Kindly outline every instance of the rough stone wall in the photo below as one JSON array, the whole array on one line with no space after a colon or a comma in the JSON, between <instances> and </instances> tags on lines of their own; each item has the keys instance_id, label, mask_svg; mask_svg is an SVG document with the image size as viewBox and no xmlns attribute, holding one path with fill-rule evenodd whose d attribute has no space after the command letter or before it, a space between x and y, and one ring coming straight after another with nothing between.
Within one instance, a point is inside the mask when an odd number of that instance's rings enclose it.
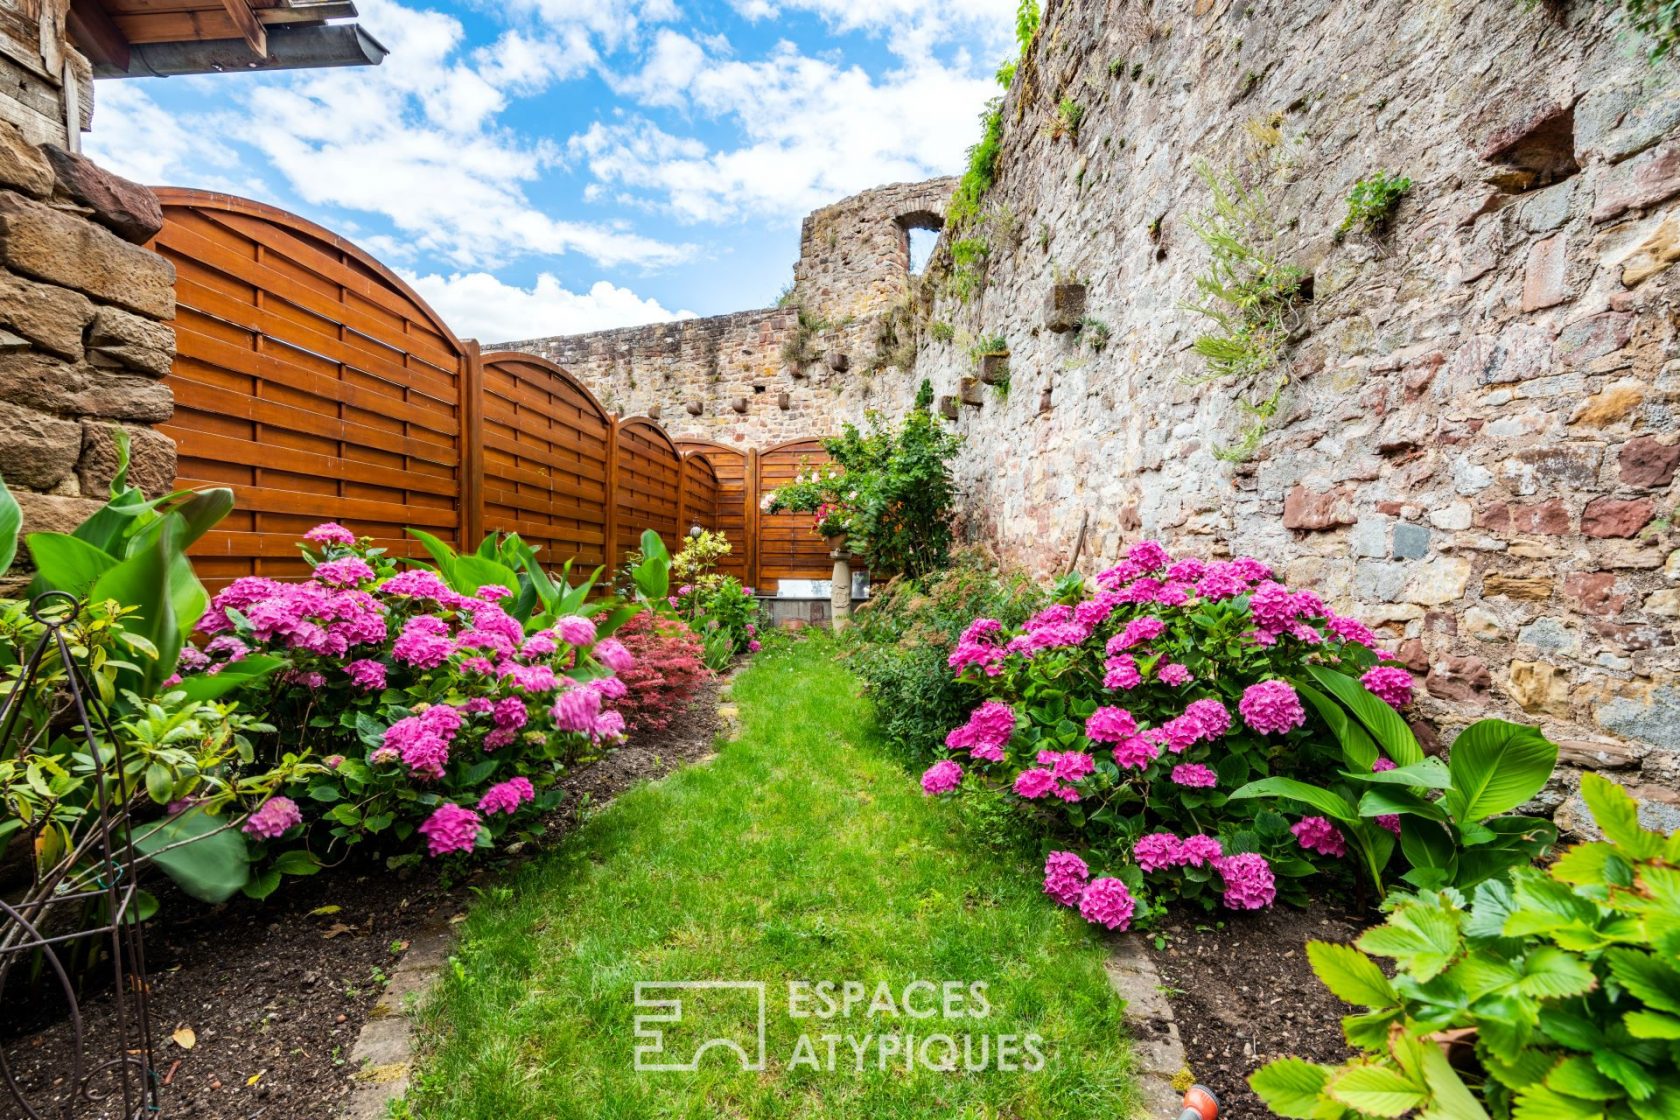
<instances>
[{"instance_id":1,"label":"rough stone wall","mask_svg":"<svg viewBox=\"0 0 1680 1120\"><path fill-rule=\"evenodd\" d=\"M1039 573L1066 569L1080 540L1079 568L1092 572L1143 536L1203 554L1249 553L1384 631L1425 681L1422 709L1448 739L1470 718L1495 714L1537 723L1563 745L1566 762L1617 771L1670 827L1680 821L1680 550L1675 526L1680 343L1680 69L1653 66L1589 4L1294 0L1078 3L1051 2L1039 38L1007 100L1000 175L977 229L992 245L984 291L966 303L950 293L949 230L930 268L916 377L931 376L968 440L959 465L970 532ZM1207 366L1189 347L1208 322L1187 309L1209 257L1190 225L1209 201L1195 162L1229 168L1263 192L1281 229L1280 248L1314 278L1283 372L1290 378L1269 431L1248 463L1219 458L1246 422L1237 385L1198 383ZM1384 235L1335 237L1352 184L1382 167L1415 181ZM1012 379L1007 396L977 384L964 338L1005 336ZM1094 329L1072 330L1051 291L1058 280L1084 285L1085 311L1113 332L1099 352ZM1076 137L1053 125L1063 98L1084 106Z\"/></svg>"},{"instance_id":2,"label":"rough stone wall","mask_svg":"<svg viewBox=\"0 0 1680 1120\"><path fill-rule=\"evenodd\" d=\"M883 376L893 338L882 339L883 325L910 324L902 311L910 296L908 229L937 228L956 180L938 179L923 183L896 184L863 193L812 213L804 221L794 289L787 306L642 327L493 344L485 348L532 352L562 365L590 386L608 409L626 415L653 414L672 435L757 447L832 431L838 417L856 414L863 405L895 402L903 377ZM788 349L791 340L797 347L792 361Z\"/></svg>"},{"instance_id":3,"label":"rough stone wall","mask_svg":"<svg viewBox=\"0 0 1680 1120\"><path fill-rule=\"evenodd\" d=\"M174 270L167 260L143 247L162 225L162 213L154 195L56 144L34 145L14 126L0 119L0 472L24 511L23 531L70 531L107 496L117 459L113 430L127 429L131 443L131 480L152 494L167 492L175 478L174 443L148 426L170 418L173 396L163 382L174 356ZM0 581L11 592L19 580Z\"/></svg>"}]
</instances>

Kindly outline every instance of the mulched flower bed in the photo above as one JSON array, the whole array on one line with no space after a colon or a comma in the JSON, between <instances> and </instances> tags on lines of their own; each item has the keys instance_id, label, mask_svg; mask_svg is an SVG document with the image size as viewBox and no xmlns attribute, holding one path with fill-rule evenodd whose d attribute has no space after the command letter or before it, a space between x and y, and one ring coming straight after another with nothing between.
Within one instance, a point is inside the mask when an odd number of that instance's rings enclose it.
<instances>
[{"instance_id":1,"label":"mulched flower bed","mask_svg":"<svg viewBox=\"0 0 1680 1120\"><path fill-rule=\"evenodd\" d=\"M1307 940L1349 942L1373 921L1325 902L1305 911L1283 907L1243 915L1174 914L1159 932L1166 936L1164 947L1150 950L1172 1006L1189 1066L1197 1078L1220 1096L1222 1120L1263 1120L1272 1116L1246 1084L1250 1073L1272 1059L1291 1055L1336 1064L1351 1054L1342 1035L1341 1018L1353 1009L1329 993L1315 977L1304 953Z\"/></svg>"},{"instance_id":2,"label":"mulched flower bed","mask_svg":"<svg viewBox=\"0 0 1680 1120\"><path fill-rule=\"evenodd\" d=\"M328 871L308 879L287 879L284 889L264 905L240 899L210 910L179 898L165 899L164 916L146 929L155 1047L164 1078L160 1116L213 1120L317 1120L334 1115L350 1089L349 1051L409 937L429 923L458 915L471 899L471 888L497 876L505 861L476 869L466 880L445 886L430 874L392 875L377 867ZM719 681L703 687L688 711L662 733L635 737L608 757L576 769L560 780L568 798L546 823L550 840L569 832L587 806L599 806L630 786L710 755L718 728L717 697ZM41 1109L49 1080L62 1075L59 1059L67 1045L67 1028L62 1022L32 1035L5 1040L5 1055ZM99 1040L111 1030L110 1007L96 998L83 1007L91 1060L105 1060ZM180 1028L190 1028L196 1041L189 1050L170 1037ZM0 1116L16 1107L0 1087ZM541 846L530 845L514 859L535 855ZM91 1107L78 1118L92 1120L101 1114Z\"/></svg>"}]
</instances>

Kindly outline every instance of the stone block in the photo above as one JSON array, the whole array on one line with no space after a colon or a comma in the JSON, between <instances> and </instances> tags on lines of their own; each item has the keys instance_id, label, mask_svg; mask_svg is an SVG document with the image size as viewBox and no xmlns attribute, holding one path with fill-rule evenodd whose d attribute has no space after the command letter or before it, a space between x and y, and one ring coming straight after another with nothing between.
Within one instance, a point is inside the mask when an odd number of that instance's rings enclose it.
<instances>
[{"instance_id":1,"label":"stone block","mask_svg":"<svg viewBox=\"0 0 1680 1120\"><path fill-rule=\"evenodd\" d=\"M1507 528L1512 532L1526 534L1560 536L1570 532L1570 515L1567 505L1560 499L1551 499L1543 502L1509 507Z\"/></svg>"},{"instance_id":2,"label":"stone block","mask_svg":"<svg viewBox=\"0 0 1680 1120\"><path fill-rule=\"evenodd\" d=\"M1354 490L1347 486L1338 486L1322 492L1312 490L1298 482L1284 499L1283 524L1285 528L1303 531L1318 531L1354 524L1357 520L1352 509Z\"/></svg>"},{"instance_id":3,"label":"stone block","mask_svg":"<svg viewBox=\"0 0 1680 1120\"><path fill-rule=\"evenodd\" d=\"M690 416L699 417L703 412L703 403L694 399L685 403L685 410Z\"/></svg>"},{"instance_id":4,"label":"stone block","mask_svg":"<svg viewBox=\"0 0 1680 1120\"><path fill-rule=\"evenodd\" d=\"M1537 601L1549 598L1553 590L1553 579L1545 576L1519 576L1493 573L1486 576L1483 582L1483 596L1488 597L1504 597L1512 599Z\"/></svg>"},{"instance_id":5,"label":"stone block","mask_svg":"<svg viewBox=\"0 0 1680 1120\"><path fill-rule=\"evenodd\" d=\"M97 299L158 320L174 318L174 266L162 256L126 241L96 223L11 193L0 192L0 260L13 270L47 282L78 290Z\"/></svg>"},{"instance_id":6,"label":"stone block","mask_svg":"<svg viewBox=\"0 0 1680 1120\"><path fill-rule=\"evenodd\" d=\"M1645 399L1645 386L1637 381L1624 381L1609 386L1580 403L1570 417L1569 423L1595 427L1605 427L1624 421L1636 411Z\"/></svg>"},{"instance_id":7,"label":"stone block","mask_svg":"<svg viewBox=\"0 0 1680 1120\"><path fill-rule=\"evenodd\" d=\"M1670 833L1680 828L1680 804L1676 803L1675 791L1647 784L1628 787L1637 804L1637 818L1643 827L1664 833ZM1577 793L1570 796L1555 812L1554 819L1561 832L1587 842L1601 841L1604 835L1593 820L1584 800Z\"/></svg>"},{"instance_id":8,"label":"stone block","mask_svg":"<svg viewBox=\"0 0 1680 1120\"><path fill-rule=\"evenodd\" d=\"M1487 664L1479 658L1449 656L1439 661L1430 668L1425 684L1427 691L1437 698L1460 703L1467 702L1492 688L1493 678Z\"/></svg>"},{"instance_id":9,"label":"stone block","mask_svg":"<svg viewBox=\"0 0 1680 1120\"><path fill-rule=\"evenodd\" d=\"M1525 268L1521 307L1524 312L1539 310L1565 302L1573 295L1568 282L1568 248L1566 236L1559 234L1536 242L1531 248Z\"/></svg>"},{"instance_id":10,"label":"stone block","mask_svg":"<svg viewBox=\"0 0 1680 1120\"><path fill-rule=\"evenodd\" d=\"M1644 608L1648 613L1668 617L1680 617L1680 590L1674 589L1665 589L1653 593L1647 597L1644 603Z\"/></svg>"},{"instance_id":11,"label":"stone block","mask_svg":"<svg viewBox=\"0 0 1680 1120\"><path fill-rule=\"evenodd\" d=\"M1431 532L1427 527L1406 522L1398 522L1394 525L1392 553L1393 559L1418 559L1427 555L1429 551Z\"/></svg>"},{"instance_id":12,"label":"stone block","mask_svg":"<svg viewBox=\"0 0 1680 1120\"><path fill-rule=\"evenodd\" d=\"M1074 330L1085 315L1087 296L1086 286L1082 284L1053 284L1046 296L1044 307L1044 326L1054 333L1064 333Z\"/></svg>"},{"instance_id":13,"label":"stone block","mask_svg":"<svg viewBox=\"0 0 1680 1120\"><path fill-rule=\"evenodd\" d=\"M1573 656L1579 654L1581 647L1581 637L1579 632L1566 626L1560 621L1551 617L1541 617L1520 629L1517 641L1549 652Z\"/></svg>"},{"instance_id":14,"label":"stone block","mask_svg":"<svg viewBox=\"0 0 1680 1120\"><path fill-rule=\"evenodd\" d=\"M964 377L960 384L960 398L963 405L977 408L982 406L984 402L983 390L977 377Z\"/></svg>"},{"instance_id":15,"label":"stone block","mask_svg":"<svg viewBox=\"0 0 1680 1120\"><path fill-rule=\"evenodd\" d=\"M979 362L979 379L989 385L995 385L1007 380L1009 375L1009 354L1006 352L981 355Z\"/></svg>"},{"instance_id":16,"label":"stone block","mask_svg":"<svg viewBox=\"0 0 1680 1120\"><path fill-rule=\"evenodd\" d=\"M166 435L147 427L125 426L130 445L129 481L151 497L159 496L172 490L177 469L177 450L175 442ZM113 435L114 425L85 420L81 425L81 447L77 470L83 494L102 495L108 492L118 466L117 446Z\"/></svg>"},{"instance_id":17,"label":"stone block","mask_svg":"<svg viewBox=\"0 0 1680 1120\"><path fill-rule=\"evenodd\" d=\"M1461 621L1461 628L1463 632L1472 637L1482 641L1496 640L1503 636L1504 630L1497 615L1481 607L1471 607L1464 612Z\"/></svg>"},{"instance_id":18,"label":"stone block","mask_svg":"<svg viewBox=\"0 0 1680 1120\"><path fill-rule=\"evenodd\" d=\"M791 409L791 394L784 391L777 394L777 399L778 407L784 411Z\"/></svg>"},{"instance_id":19,"label":"stone block","mask_svg":"<svg viewBox=\"0 0 1680 1120\"><path fill-rule=\"evenodd\" d=\"M1409 602L1431 606L1444 604L1462 599L1471 573L1470 561L1461 557L1438 556L1423 565L1412 577L1408 585L1406 598Z\"/></svg>"},{"instance_id":20,"label":"stone block","mask_svg":"<svg viewBox=\"0 0 1680 1120\"><path fill-rule=\"evenodd\" d=\"M52 490L68 477L80 452L81 435L78 423L0 400L0 475L11 489Z\"/></svg>"},{"instance_id":21,"label":"stone block","mask_svg":"<svg viewBox=\"0 0 1680 1120\"><path fill-rule=\"evenodd\" d=\"M1680 750L1680 687L1671 682L1642 688L1614 698L1593 710L1595 720L1610 731L1669 750Z\"/></svg>"},{"instance_id":22,"label":"stone block","mask_svg":"<svg viewBox=\"0 0 1680 1120\"><path fill-rule=\"evenodd\" d=\"M731 400L730 405L731 409L738 414L745 414L748 409L748 402L746 397L736 397Z\"/></svg>"},{"instance_id":23,"label":"stone block","mask_svg":"<svg viewBox=\"0 0 1680 1120\"><path fill-rule=\"evenodd\" d=\"M1579 610L1585 613L1603 616L1611 616L1617 614L1627 605L1628 595L1619 588L1616 576L1609 572L1591 572L1587 573L1574 573L1564 578L1563 591L1566 598L1574 602Z\"/></svg>"},{"instance_id":24,"label":"stone block","mask_svg":"<svg viewBox=\"0 0 1680 1120\"><path fill-rule=\"evenodd\" d=\"M1592 218L1596 222L1608 221L1631 209L1648 207L1680 193L1680 140L1671 140L1604 171L1598 180Z\"/></svg>"},{"instance_id":25,"label":"stone block","mask_svg":"<svg viewBox=\"0 0 1680 1120\"><path fill-rule=\"evenodd\" d=\"M1520 495L1529 495L1559 486L1577 489L1593 489L1597 484L1603 450L1598 445L1575 443L1544 445L1524 449L1513 454L1500 464L1500 474L1510 488Z\"/></svg>"},{"instance_id":26,"label":"stone block","mask_svg":"<svg viewBox=\"0 0 1680 1120\"><path fill-rule=\"evenodd\" d=\"M146 377L110 373L102 370L88 370L80 387L65 398L66 411L80 416L100 419L133 421L143 423L161 423L170 419L174 411L173 391L165 383Z\"/></svg>"},{"instance_id":27,"label":"stone block","mask_svg":"<svg viewBox=\"0 0 1680 1120\"><path fill-rule=\"evenodd\" d=\"M102 507L103 502L86 498L47 494L39 494L27 491L15 491L14 495L22 512L22 533L45 532L70 533Z\"/></svg>"},{"instance_id":28,"label":"stone block","mask_svg":"<svg viewBox=\"0 0 1680 1120\"><path fill-rule=\"evenodd\" d=\"M830 369L838 373L845 373L849 368L850 363L848 355L842 352L834 351L827 354L827 363Z\"/></svg>"},{"instance_id":29,"label":"stone block","mask_svg":"<svg viewBox=\"0 0 1680 1120\"><path fill-rule=\"evenodd\" d=\"M1513 661L1509 667L1507 691L1513 701L1526 711L1559 713L1567 709L1567 683L1554 666L1543 662Z\"/></svg>"},{"instance_id":30,"label":"stone block","mask_svg":"<svg viewBox=\"0 0 1680 1120\"><path fill-rule=\"evenodd\" d=\"M1653 436L1640 436L1623 445L1618 454L1618 464L1620 479L1624 485L1641 488L1662 488L1670 485L1680 464L1680 442L1666 443Z\"/></svg>"},{"instance_id":31,"label":"stone block","mask_svg":"<svg viewBox=\"0 0 1680 1120\"><path fill-rule=\"evenodd\" d=\"M0 272L0 322L41 349L59 357L75 360L83 356L84 331L95 315L95 305L80 293L58 286L37 283L7 272Z\"/></svg>"},{"instance_id":32,"label":"stone block","mask_svg":"<svg viewBox=\"0 0 1680 1120\"><path fill-rule=\"evenodd\" d=\"M1582 511L1581 530L1586 536L1600 538L1632 538L1649 523L1655 511L1654 503L1648 499L1625 500L1602 497L1590 501Z\"/></svg>"},{"instance_id":33,"label":"stone block","mask_svg":"<svg viewBox=\"0 0 1680 1120\"><path fill-rule=\"evenodd\" d=\"M44 198L52 193L54 179L53 170L41 148L33 144L11 123L0 120L0 187L15 189L33 197Z\"/></svg>"},{"instance_id":34,"label":"stone block","mask_svg":"<svg viewBox=\"0 0 1680 1120\"><path fill-rule=\"evenodd\" d=\"M52 167L58 188L78 203L89 208L94 219L130 242L141 245L157 234L163 226L163 214L157 197L146 187L116 175L83 156L53 145L47 145L42 150Z\"/></svg>"},{"instance_id":35,"label":"stone block","mask_svg":"<svg viewBox=\"0 0 1680 1120\"><path fill-rule=\"evenodd\" d=\"M163 323L107 306L97 309L87 341L89 362L97 366L126 368L157 378L170 374L175 354L176 340L173 328Z\"/></svg>"},{"instance_id":36,"label":"stone block","mask_svg":"<svg viewBox=\"0 0 1680 1120\"><path fill-rule=\"evenodd\" d=\"M1555 345L1554 352L1558 363L1564 367L1580 366L1625 347L1631 338L1636 319L1632 313L1612 311L1594 315L1570 324L1562 330Z\"/></svg>"},{"instance_id":37,"label":"stone block","mask_svg":"<svg viewBox=\"0 0 1680 1120\"><path fill-rule=\"evenodd\" d=\"M1560 765L1595 770L1608 770L1636 767L1649 751L1649 746L1617 740L1595 740L1559 739L1558 743L1559 751L1558 761Z\"/></svg>"},{"instance_id":38,"label":"stone block","mask_svg":"<svg viewBox=\"0 0 1680 1120\"><path fill-rule=\"evenodd\" d=\"M1633 288L1664 271L1680 259L1680 222L1670 219L1665 221L1642 242L1623 262L1622 283L1626 288Z\"/></svg>"}]
</instances>

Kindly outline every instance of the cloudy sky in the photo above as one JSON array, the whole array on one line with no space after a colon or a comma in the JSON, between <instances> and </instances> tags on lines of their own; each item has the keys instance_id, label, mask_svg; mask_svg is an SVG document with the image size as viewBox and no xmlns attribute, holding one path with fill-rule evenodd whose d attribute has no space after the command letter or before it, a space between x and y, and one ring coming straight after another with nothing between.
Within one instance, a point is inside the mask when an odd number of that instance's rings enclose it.
<instances>
[{"instance_id":1,"label":"cloudy sky","mask_svg":"<svg viewBox=\"0 0 1680 1120\"><path fill-rule=\"evenodd\" d=\"M107 166L146 183L218 189L277 204L349 236L413 282L460 334L493 342L767 306L791 278L800 219L808 210L868 187L958 171L1011 38L1013 0L360 0L361 23L393 52L380 68L102 82L88 151Z\"/></svg>"}]
</instances>

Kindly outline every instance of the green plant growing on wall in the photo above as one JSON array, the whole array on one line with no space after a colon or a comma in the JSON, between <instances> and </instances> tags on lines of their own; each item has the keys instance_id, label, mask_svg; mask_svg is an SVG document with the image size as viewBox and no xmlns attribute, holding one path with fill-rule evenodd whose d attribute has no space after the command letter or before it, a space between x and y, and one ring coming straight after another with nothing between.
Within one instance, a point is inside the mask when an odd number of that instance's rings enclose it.
<instances>
[{"instance_id":1,"label":"green plant growing on wall","mask_svg":"<svg viewBox=\"0 0 1680 1120\"><path fill-rule=\"evenodd\" d=\"M827 322L800 307L797 314L795 327L783 344L781 354L783 361L796 369L801 369L816 361L819 356L813 344L815 337L829 326Z\"/></svg>"},{"instance_id":2,"label":"green plant growing on wall","mask_svg":"<svg viewBox=\"0 0 1680 1120\"><path fill-rule=\"evenodd\" d=\"M1071 141L1077 142L1079 131L1085 112L1084 106L1070 98L1063 98L1058 105L1052 123L1050 133L1052 140L1058 140L1065 136Z\"/></svg>"},{"instance_id":3,"label":"green plant growing on wall","mask_svg":"<svg viewBox=\"0 0 1680 1120\"><path fill-rule=\"evenodd\" d=\"M979 214L982 201L995 182L997 163L1002 144L1003 118L1002 97L989 100L981 115L982 133L980 140L969 149L966 169L947 207L946 221L949 226L959 227L971 221ZM1038 0L1020 0L1017 10L1016 27L1017 57L1002 64L997 72L997 80L1007 90L1013 83L1020 61L1029 51L1042 22Z\"/></svg>"},{"instance_id":4,"label":"green plant growing on wall","mask_svg":"<svg viewBox=\"0 0 1680 1120\"><path fill-rule=\"evenodd\" d=\"M977 362L983 357L997 355L1008 355L1009 347L1006 337L1001 335L981 336L970 348L970 357Z\"/></svg>"},{"instance_id":5,"label":"green plant growing on wall","mask_svg":"<svg viewBox=\"0 0 1680 1120\"><path fill-rule=\"evenodd\" d=\"M955 330L952 324L943 320L935 320L930 323L928 328L929 334L935 341L946 344L951 343L955 336Z\"/></svg>"},{"instance_id":6,"label":"green plant growing on wall","mask_svg":"<svg viewBox=\"0 0 1680 1120\"><path fill-rule=\"evenodd\" d=\"M1237 442L1222 457L1244 460L1254 454L1289 380L1283 362L1294 329L1299 325L1299 304L1308 275L1302 269L1281 259L1276 248L1279 228L1261 191L1244 186L1233 174L1217 172L1204 162L1196 170L1210 191L1210 207L1187 223L1209 252L1208 270L1194 279L1200 300L1187 307L1210 321L1210 329L1196 338L1192 348L1208 363L1207 381L1230 380L1242 382L1249 390L1238 400L1251 419ZM1253 392L1261 384L1269 386L1257 397Z\"/></svg>"},{"instance_id":7,"label":"green plant growing on wall","mask_svg":"<svg viewBox=\"0 0 1680 1120\"><path fill-rule=\"evenodd\" d=\"M875 351L870 364L872 372L892 367L907 372L915 367L917 356L917 340L916 319L911 300L907 297L879 318L876 330Z\"/></svg>"},{"instance_id":8,"label":"green plant growing on wall","mask_svg":"<svg viewBox=\"0 0 1680 1120\"><path fill-rule=\"evenodd\" d=\"M1076 330L1081 342L1092 350L1099 353L1105 350L1111 339L1111 329L1105 321L1089 315L1080 318Z\"/></svg>"},{"instance_id":9,"label":"green plant growing on wall","mask_svg":"<svg viewBox=\"0 0 1680 1120\"><path fill-rule=\"evenodd\" d=\"M1629 24L1650 39L1649 56L1653 61L1671 60L1680 56L1680 0L1623 0Z\"/></svg>"},{"instance_id":10,"label":"green plant growing on wall","mask_svg":"<svg viewBox=\"0 0 1680 1120\"><path fill-rule=\"evenodd\" d=\"M967 303L984 288L991 244L983 237L970 237L955 240L951 244L951 270L947 279L947 293L963 303Z\"/></svg>"},{"instance_id":11,"label":"green plant growing on wall","mask_svg":"<svg viewBox=\"0 0 1680 1120\"><path fill-rule=\"evenodd\" d=\"M791 279L781 290L775 299L774 306L778 308L785 308L791 306L795 303L796 285Z\"/></svg>"},{"instance_id":12,"label":"green plant growing on wall","mask_svg":"<svg viewBox=\"0 0 1680 1120\"><path fill-rule=\"evenodd\" d=\"M1347 200L1347 214L1335 233L1338 241L1356 229L1376 237L1385 231L1401 199L1410 192L1413 185L1411 178L1392 175L1380 169L1372 175L1359 179L1355 184Z\"/></svg>"}]
</instances>

